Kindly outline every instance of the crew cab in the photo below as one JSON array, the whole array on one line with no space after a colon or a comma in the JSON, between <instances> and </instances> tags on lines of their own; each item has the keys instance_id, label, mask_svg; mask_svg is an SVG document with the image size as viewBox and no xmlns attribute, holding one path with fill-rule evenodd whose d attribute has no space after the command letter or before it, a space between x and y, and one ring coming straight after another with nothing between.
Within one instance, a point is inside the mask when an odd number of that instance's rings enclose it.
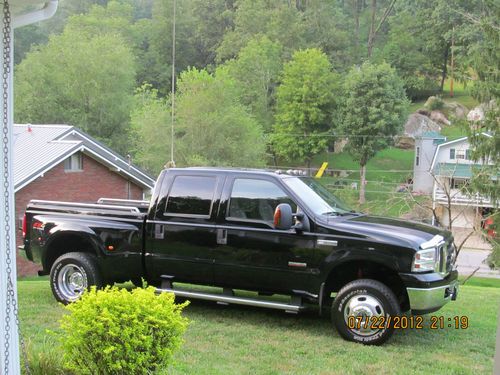
<instances>
[{"instance_id":1,"label":"crew cab","mask_svg":"<svg viewBox=\"0 0 500 375\"><path fill-rule=\"evenodd\" d=\"M172 168L161 171L150 202L108 200L93 204L41 201L33 200L28 204L23 225L25 250L28 258L42 265L41 275L49 274L52 291L58 301L68 303L77 300L87 288L131 280L137 283L143 278L163 292L172 292L179 296L209 300L222 304L241 304L279 309L294 313L316 304L320 313L329 310L335 327L343 338L366 344L381 344L390 337L394 329L392 322L375 327L371 324L352 324L353 319L359 322L384 322L407 311L417 315L436 311L449 301L456 298L458 289L457 272L454 266L456 254L451 234L436 227L415 222L372 216L350 210L316 179L278 171L204 168ZM236 290L256 291L260 297L276 294L291 296L287 304L263 297L253 298L238 296ZM211 293L178 287L179 282L220 288L221 293Z\"/></svg>"}]
</instances>

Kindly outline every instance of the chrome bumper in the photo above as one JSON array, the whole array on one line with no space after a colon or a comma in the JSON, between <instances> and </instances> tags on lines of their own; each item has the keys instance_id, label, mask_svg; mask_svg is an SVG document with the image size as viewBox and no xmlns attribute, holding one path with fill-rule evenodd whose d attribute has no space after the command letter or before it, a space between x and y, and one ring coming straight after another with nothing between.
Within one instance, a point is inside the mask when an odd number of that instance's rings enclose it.
<instances>
[{"instance_id":1,"label":"chrome bumper","mask_svg":"<svg viewBox=\"0 0 500 375\"><path fill-rule=\"evenodd\" d=\"M411 310L417 312L429 312L436 311L451 300L455 300L457 298L458 290L458 281L455 280L448 285L431 288L407 288L407 292L409 297L410 305Z\"/></svg>"}]
</instances>

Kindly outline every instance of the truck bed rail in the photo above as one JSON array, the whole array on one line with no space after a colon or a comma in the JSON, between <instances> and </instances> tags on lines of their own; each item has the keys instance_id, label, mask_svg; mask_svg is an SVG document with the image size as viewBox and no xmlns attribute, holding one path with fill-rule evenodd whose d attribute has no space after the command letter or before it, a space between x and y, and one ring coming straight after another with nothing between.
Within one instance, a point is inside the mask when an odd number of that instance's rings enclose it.
<instances>
[{"instance_id":1,"label":"truck bed rail","mask_svg":"<svg viewBox=\"0 0 500 375\"><path fill-rule=\"evenodd\" d=\"M140 210L136 207L116 205L109 205L94 203L86 204L88 203L65 202L59 201L37 200L31 200L28 205L44 206L50 208L49 206L56 207L61 209L66 208L86 208L99 210L100 209L107 209L117 211L123 211L128 213L137 214L141 214Z\"/></svg>"},{"instance_id":2,"label":"truck bed rail","mask_svg":"<svg viewBox=\"0 0 500 375\"><path fill-rule=\"evenodd\" d=\"M107 198L103 198L105 197L98 199L97 204L102 205L111 205L115 206L119 205L124 206L139 206L144 208L148 208L150 203L149 201L145 200L137 200L125 199Z\"/></svg>"}]
</instances>

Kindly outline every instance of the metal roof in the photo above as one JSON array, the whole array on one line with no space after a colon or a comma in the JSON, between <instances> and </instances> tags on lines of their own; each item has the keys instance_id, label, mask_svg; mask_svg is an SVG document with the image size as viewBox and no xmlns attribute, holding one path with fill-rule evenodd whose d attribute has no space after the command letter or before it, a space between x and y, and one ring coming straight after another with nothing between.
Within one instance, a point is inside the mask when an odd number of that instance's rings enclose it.
<instances>
[{"instance_id":1,"label":"metal roof","mask_svg":"<svg viewBox=\"0 0 500 375\"><path fill-rule=\"evenodd\" d=\"M73 126L67 125L36 125L25 124L21 125L14 125L13 134L13 154L15 191L19 190L76 152L80 151L116 172L133 181L144 188L153 188L155 180L148 174L133 164L129 167L128 160Z\"/></svg>"},{"instance_id":2,"label":"metal roof","mask_svg":"<svg viewBox=\"0 0 500 375\"><path fill-rule=\"evenodd\" d=\"M481 165L462 164L456 163L437 163L435 167L434 166L434 171L435 175L440 176L459 178L472 178L472 167L481 167Z\"/></svg>"},{"instance_id":3,"label":"metal roof","mask_svg":"<svg viewBox=\"0 0 500 375\"><path fill-rule=\"evenodd\" d=\"M422 138L439 139L446 139L446 137L442 135L435 131L426 131L419 137Z\"/></svg>"}]
</instances>

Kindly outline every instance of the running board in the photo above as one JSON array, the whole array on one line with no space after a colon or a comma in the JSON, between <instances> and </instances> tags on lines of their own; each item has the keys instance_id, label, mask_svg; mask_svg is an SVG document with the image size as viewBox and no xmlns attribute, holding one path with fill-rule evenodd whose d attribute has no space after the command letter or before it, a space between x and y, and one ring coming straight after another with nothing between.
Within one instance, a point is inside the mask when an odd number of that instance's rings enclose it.
<instances>
[{"instance_id":1,"label":"running board","mask_svg":"<svg viewBox=\"0 0 500 375\"><path fill-rule=\"evenodd\" d=\"M292 313L296 314L305 307L300 304L291 304L268 301L242 297L238 297L226 295L190 291L170 288L157 288L155 292L159 293L168 292L172 293L176 296L203 300L214 301L220 304L235 304L269 308L274 309L283 310L288 313ZM292 297L292 302L296 299Z\"/></svg>"}]
</instances>

